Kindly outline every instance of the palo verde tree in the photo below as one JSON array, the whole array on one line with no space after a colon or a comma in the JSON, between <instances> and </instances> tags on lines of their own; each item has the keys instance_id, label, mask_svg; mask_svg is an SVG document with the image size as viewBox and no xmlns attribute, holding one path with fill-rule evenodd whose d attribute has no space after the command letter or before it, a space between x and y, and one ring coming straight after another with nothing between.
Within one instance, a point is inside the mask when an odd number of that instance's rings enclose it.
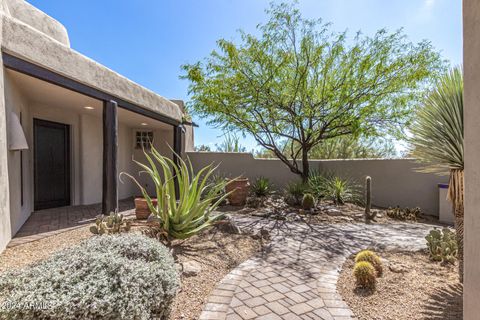
<instances>
[{"instance_id":1,"label":"palo verde tree","mask_svg":"<svg viewBox=\"0 0 480 320\"><path fill-rule=\"evenodd\" d=\"M443 68L444 63L427 40L417 44L409 43L401 30L393 33L381 30L371 37L358 33L349 39L346 32L340 33L332 32L330 24L322 24L321 20L304 19L294 5L284 4L276 5L272 3L268 13L270 17L268 23L258 26L260 36L240 32L241 41L236 43L222 39L217 42L218 46L205 60L192 64L183 65L184 77L190 81L191 107L198 116L207 116L212 120L208 123L225 130L235 130L252 135L261 146L272 152L295 173L306 179L309 174L308 154L310 150L328 139L349 135L369 137L390 135L394 137L402 135L402 128L409 123L416 99L434 76ZM292 146L290 150L281 150L284 145Z\"/></svg>"}]
</instances>

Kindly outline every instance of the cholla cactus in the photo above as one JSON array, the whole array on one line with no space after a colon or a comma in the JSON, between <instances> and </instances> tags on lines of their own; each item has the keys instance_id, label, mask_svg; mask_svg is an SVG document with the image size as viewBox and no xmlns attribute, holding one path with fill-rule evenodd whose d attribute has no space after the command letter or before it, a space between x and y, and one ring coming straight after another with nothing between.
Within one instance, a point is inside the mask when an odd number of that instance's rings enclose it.
<instances>
[{"instance_id":1,"label":"cholla cactus","mask_svg":"<svg viewBox=\"0 0 480 320\"><path fill-rule=\"evenodd\" d=\"M125 220L122 214L111 212L109 216L99 215L95 221L95 225L90 227L90 231L94 234L100 235L107 234L113 234L123 232L121 231L128 232L131 227L131 221Z\"/></svg>"},{"instance_id":2,"label":"cholla cactus","mask_svg":"<svg viewBox=\"0 0 480 320\"><path fill-rule=\"evenodd\" d=\"M315 199L312 194L308 193L306 193L303 197L302 202L302 206L304 210L311 210L315 205Z\"/></svg>"},{"instance_id":3,"label":"cholla cactus","mask_svg":"<svg viewBox=\"0 0 480 320\"><path fill-rule=\"evenodd\" d=\"M458 246L456 238L454 232L447 228L440 230L436 228L430 231L430 232L425 238L427 241L427 246L429 250L430 258L435 261L440 261L444 262L453 263L454 262L458 252Z\"/></svg>"}]
</instances>

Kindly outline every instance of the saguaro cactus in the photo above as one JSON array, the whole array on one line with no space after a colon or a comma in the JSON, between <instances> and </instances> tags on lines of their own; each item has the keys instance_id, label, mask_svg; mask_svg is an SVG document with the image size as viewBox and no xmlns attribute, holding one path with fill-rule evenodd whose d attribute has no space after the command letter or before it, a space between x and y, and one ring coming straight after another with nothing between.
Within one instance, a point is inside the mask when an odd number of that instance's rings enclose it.
<instances>
[{"instance_id":1,"label":"saguaro cactus","mask_svg":"<svg viewBox=\"0 0 480 320\"><path fill-rule=\"evenodd\" d=\"M365 179L365 217L370 220L375 218L376 214L375 211L373 214L371 211L371 177L369 176L368 175Z\"/></svg>"}]
</instances>

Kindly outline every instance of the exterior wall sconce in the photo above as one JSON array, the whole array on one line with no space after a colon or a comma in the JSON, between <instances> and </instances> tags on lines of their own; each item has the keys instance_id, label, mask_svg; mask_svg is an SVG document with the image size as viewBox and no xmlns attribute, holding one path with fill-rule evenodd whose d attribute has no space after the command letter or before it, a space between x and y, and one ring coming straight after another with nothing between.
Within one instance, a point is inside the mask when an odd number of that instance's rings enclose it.
<instances>
[{"instance_id":1,"label":"exterior wall sconce","mask_svg":"<svg viewBox=\"0 0 480 320\"><path fill-rule=\"evenodd\" d=\"M8 123L8 134L9 138L8 143L8 150L13 151L25 150L29 148L26 139L24 132L18 117L16 113L12 112L11 111Z\"/></svg>"}]
</instances>

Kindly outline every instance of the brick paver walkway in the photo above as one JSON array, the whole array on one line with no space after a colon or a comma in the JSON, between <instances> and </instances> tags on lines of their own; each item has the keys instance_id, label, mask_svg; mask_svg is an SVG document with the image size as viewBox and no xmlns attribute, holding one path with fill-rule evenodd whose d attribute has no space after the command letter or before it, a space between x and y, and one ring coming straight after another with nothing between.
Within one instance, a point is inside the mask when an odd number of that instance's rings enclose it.
<instances>
[{"instance_id":1,"label":"brick paver walkway","mask_svg":"<svg viewBox=\"0 0 480 320\"><path fill-rule=\"evenodd\" d=\"M337 292L336 285L338 274L343 263L349 255L367 247L389 249L396 248L410 250L421 249L425 244L424 237L432 227L427 225L398 223L386 225L346 224L326 225L311 225L279 221L274 222L266 219L257 219L249 217L234 217L242 228L264 228L271 231L272 241L270 250L262 255L246 261L226 276L211 294L200 317L201 320L210 319L220 320L269 319L292 319L309 320L314 319L335 320L354 319L352 312Z\"/></svg>"},{"instance_id":2,"label":"brick paver walkway","mask_svg":"<svg viewBox=\"0 0 480 320\"><path fill-rule=\"evenodd\" d=\"M37 240L73 229L93 222L97 216L101 213L101 204L93 204L95 205L76 206L60 207L33 212L26 222L16 234L13 239L9 242L8 247L11 247ZM134 214L134 204L133 199L119 201L119 210L126 216Z\"/></svg>"}]
</instances>

